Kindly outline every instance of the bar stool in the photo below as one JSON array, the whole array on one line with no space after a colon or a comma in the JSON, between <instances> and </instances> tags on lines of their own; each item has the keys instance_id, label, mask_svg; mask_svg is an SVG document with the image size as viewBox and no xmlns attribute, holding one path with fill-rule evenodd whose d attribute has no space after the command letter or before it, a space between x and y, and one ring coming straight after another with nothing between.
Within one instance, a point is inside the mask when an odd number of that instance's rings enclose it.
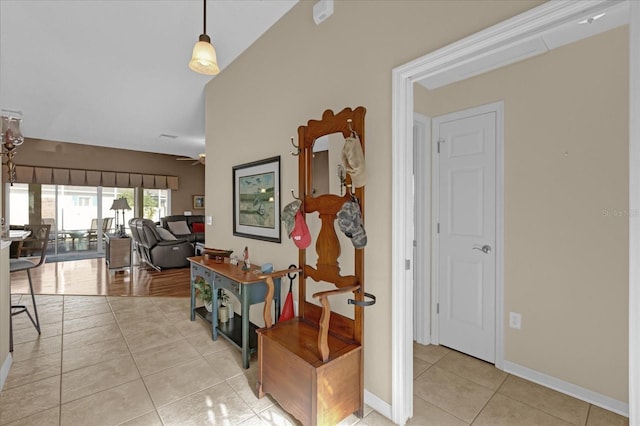
<instances>
[{"instance_id":1,"label":"bar stool","mask_svg":"<svg viewBox=\"0 0 640 426\"><path fill-rule=\"evenodd\" d=\"M46 258L46 253L51 225L48 224L44 225L25 225L24 229L32 232L26 239L19 242L17 253L17 258L10 259L10 273L12 273L26 270L28 276L30 292L33 306L34 316L30 313L27 305L11 305L10 326L10 352L13 352L13 340L12 317L22 313L26 313L40 336L41 333L40 325L31 276L31 269L41 266L44 262Z\"/></svg>"}]
</instances>

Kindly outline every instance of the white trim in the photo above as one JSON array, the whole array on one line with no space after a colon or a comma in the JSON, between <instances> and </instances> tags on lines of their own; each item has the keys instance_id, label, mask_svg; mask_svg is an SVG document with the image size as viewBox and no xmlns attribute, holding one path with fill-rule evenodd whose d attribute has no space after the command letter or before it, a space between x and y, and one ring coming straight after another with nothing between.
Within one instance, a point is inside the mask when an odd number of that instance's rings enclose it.
<instances>
[{"instance_id":1,"label":"white trim","mask_svg":"<svg viewBox=\"0 0 640 426\"><path fill-rule=\"evenodd\" d=\"M364 392L364 400L365 404L380 414L388 418L391 418L391 405L386 402L377 396L371 393L365 389Z\"/></svg>"},{"instance_id":2,"label":"white trim","mask_svg":"<svg viewBox=\"0 0 640 426\"><path fill-rule=\"evenodd\" d=\"M427 345L431 343L430 323L431 305L430 289L431 285L431 264L427 260L431 258L429 244L431 240L431 230L429 217L431 217L430 177L431 173L431 119L423 114L414 113L414 128L418 131L414 135L414 160L413 171L415 186L415 239L417 243L414 251L415 255L413 260L415 276L414 289L414 340L420 344Z\"/></svg>"},{"instance_id":3,"label":"white trim","mask_svg":"<svg viewBox=\"0 0 640 426\"><path fill-rule=\"evenodd\" d=\"M496 327L495 342L495 356L494 365L499 369L504 369L504 273L505 269L504 256L505 252L504 229L504 213L505 209L504 198L505 175L504 171L505 167L504 158L504 129L505 125L504 110L504 102L500 101L496 107L497 118L496 135L496 188L495 199L496 207L495 216L496 224L495 245L496 267L495 274L496 286L495 303L497 308L495 314Z\"/></svg>"},{"instance_id":4,"label":"white trim","mask_svg":"<svg viewBox=\"0 0 640 426\"><path fill-rule=\"evenodd\" d=\"M412 277L408 277L405 268L405 260L409 258L407 230L412 228L412 219L408 221L406 216L412 214L412 208L406 208L407 204L412 202L413 196L409 194L404 171L411 165L408 141L412 141L413 89L409 74L394 68L392 82L393 104L392 113L393 131L392 168L393 172L392 185L392 294L392 337L392 393L391 418L394 423L402 425L413 415L413 358L411 324L413 318L412 287Z\"/></svg>"},{"instance_id":5,"label":"white trim","mask_svg":"<svg viewBox=\"0 0 640 426\"><path fill-rule=\"evenodd\" d=\"M439 208L439 161L432 160L431 192L431 196L434 201L431 205L431 215L432 219L431 224L432 235L431 244L431 262L432 266L431 271L431 304L432 314L430 320L430 327L432 331L432 343L438 345L439 343L439 325L437 311L438 313L439 287L437 284L439 281L439 262L434 260L439 252L439 244L440 240L438 236ZM438 146L437 141L432 146L431 154L433 159L436 159L438 154ZM436 140L435 130L437 126L433 122L432 131L432 140Z\"/></svg>"},{"instance_id":6,"label":"white trim","mask_svg":"<svg viewBox=\"0 0 640 426\"><path fill-rule=\"evenodd\" d=\"M451 121L492 112L496 114L495 127L496 125L495 191L495 245L494 249L495 257L495 323L494 346L495 356L494 363L497 368L502 369L504 357L504 221L504 102L500 101L466 109L433 118L433 140L435 140L435 133L440 121ZM433 299L432 305L431 326L433 332L432 341L435 345L439 343L438 325L439 317L436 313L435 304L439 301L438 292L438 272L439 241L434 230L432 245L432 253L431 262L433 270L431 292ZM439 201L438 162L433 161L432 186L432 228L437 227L439 207ZM435 143L432 154L435 159L437 149Z\"/></svg>"},{"instance_id":7,"label":"white trim","mask_svg":"<svg viewBox=\"0 0 640 426\"><path fill-rule=\"evenodd\" d=\"M504 371L527 380L560 392L621 415L627 417L629 410L629 405L625 403L582 387L576 385L511 362L505 360L504 365Z\"/></svg>"},{"instance_id":8,"label":"white trim","mask_svg":"<svg viewBox=\"0 0 640 426\"><path fill-rule=\"evenodd\" d=\"M629 120L630 125L629 134L630 141L629 154L629 213L629 248L629 417L631 425L640 424L640 266L639 262L640 256L640 125L640 6L639 2L631 1L630 6L630 43Z\"/></svg>"},{"instance_id":9,"label":"white trim","mask_svg":"<svg viewBox=\"0 0 640 426\"><path fill-rule=\"evenodd\" d=\"M393 297L391 303L392 334L391 338L392 358L392 420L398 424L403 424L413 415L412 341L410 332L413 313L411 299L412 279L404 268L405 260L409 258L407 230L412 230L412 197L409 193L404 170L412 164L406 161L411 158L407 145L412 141L411 134L413 111L413 81L442 72L475 57L486 55L537 35L557 25L617 6L624 2L603 0L581 1L559 0L545 3L537 7L396 68L392 70L392 246L391 272ZM630 358L630 396L634 396L633 406L630 410L630 424L640 416L640 356L640 344L636 341L640 328L637 309L640 304L640 292L636 287L640 277L640 268L636 263L640 252L640 218L630 217L630 322L630 334L630 354L636 358ZM638 77L638 60L637 53L631 57L630 113L632 118L630 140L631 158L636 164L630 171L630 207L640 210L640 182L640 132L638 120L640 109L637 100L640 95L637 85ZM637 31L639 13L637 4L632 6L633 14L631 21L631 51L636 52L640 48Z\"/></svg>"},{"instance_id":10,"label":"white trim","mask_svg":"<svg viewBox=\"0 0 640 426\"><path fill-rule=\"evenodd\" d=\"M8 353L0 369L0 390L1 392L3 388L9 373L12 363L13 359L11 353Z\"/></svg>"}]
</instances>

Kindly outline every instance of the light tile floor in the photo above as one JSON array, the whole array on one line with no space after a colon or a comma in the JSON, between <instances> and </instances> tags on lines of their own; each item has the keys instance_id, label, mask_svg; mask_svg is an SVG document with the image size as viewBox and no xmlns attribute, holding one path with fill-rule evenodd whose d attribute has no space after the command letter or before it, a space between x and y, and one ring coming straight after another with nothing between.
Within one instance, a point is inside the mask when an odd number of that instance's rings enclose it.
<instances>
[{"instance_id":1,"label":"light tile floor","mask_svg":"<svg viewBox=\"0 0 640 426\"><path fill-rule=\"evenodd\" d=\"M214 342L210 338L210 328L201 320L189 321L189 298L164 298L80 296L36 296L43 332L39 338L25 315L14 316L14 362L0 397L0 425L254 425L294 425L299 424L268 397L257 399L254 390L257 372L255 359L248 370L241 369L240 352L221 338ZM415 345L414 350L414 416L408 424L425 426L432 425L628 425L626 418L505 373L486 363L442 347ZM367 407L363 420L350 415L341 425L392 425L389 420ZM13 295L13 303L21 297Z\"/></svg>"}]
</instances>

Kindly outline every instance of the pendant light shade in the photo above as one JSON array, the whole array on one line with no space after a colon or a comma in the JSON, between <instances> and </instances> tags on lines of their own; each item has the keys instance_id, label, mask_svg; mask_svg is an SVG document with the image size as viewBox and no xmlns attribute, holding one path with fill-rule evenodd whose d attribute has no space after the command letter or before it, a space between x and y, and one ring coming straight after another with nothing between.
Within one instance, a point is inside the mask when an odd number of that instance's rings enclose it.
<instances>
[{"instance_id":1,"label":"pendant light shade","mask_svg":"<svg viewBox=\"0 0 640 426\"><path fill-rule=\"evenodd\" d=\"M215 50L213 46L210 42L209 36L205 34L201 34L198 41L194 47L191 61L189 63L189 68L194 71L203 74L210 75L214 75L218 74L220 70L217 62L217 58Z\"/></svg>"},{"instance_id":2,"label":"pendant light shade","mask_svg":"<svg viewBox=\"0 0 640 426\"><path fill-rule=\"evenodd\" d=\"M203 0L204 6L204 19L203 34L199 35L199 40L194 47L191 60L189 63L189 68L196 72L207 75L217 75L220 71L217 61L217 56L214 48L210 41L210 37L206 33L206 0Z\"/></svg>"}]
</instances>

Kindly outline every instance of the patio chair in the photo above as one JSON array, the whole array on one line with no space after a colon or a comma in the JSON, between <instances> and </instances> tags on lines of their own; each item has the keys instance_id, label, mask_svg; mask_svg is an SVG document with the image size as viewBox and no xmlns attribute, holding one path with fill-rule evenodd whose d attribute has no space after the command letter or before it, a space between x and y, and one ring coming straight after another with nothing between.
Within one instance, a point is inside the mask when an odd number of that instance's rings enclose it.
<instances>
[{"instance_id":1,"label":"patio chair","mask_svg":"<svg viewBox=\"0 0 640 426\"><path fill-rule=\"evenodd\" d=\"M27 305L11 305L10 324L10 351L13 352L13 340L12 317L25 312L40 335L41 332L36 303L31 276L31 269L41 266L45 260L51 225L25 225L24 229L32 232L26 239L19 242L17 250L17 258L10 259L10 273L14 273L26 270L28 276L30 293L34 312L34 317L30 313Z\"/></svg>"},{"instance_id":2,"label":"patio chair","mask_svg":"<svg viewBox=\"0 0 640 426\"><path fill-rule=\"evenodd\" d=\"M58 231L56 226L56 222L54 218L41 218L41 223L45 225L50 225L49 242L50 243L55 243L56 239L58 236Z\"/></svg>"},{"instance_id":3,"label":"patio chair","mask_svg":"<svg viewBox=\"0 0 640 426\"><path fill-rule=\"evenodd\" d=\"M88 243L97 242L98 220L97 218L93 218L91 222L91 227L87 231L87 233L83 236L87 239ZM103 224L102 229L103 235L110 231L112 226L113 218L103 218L102 221Z\"/></svg>"}]
</instances>

